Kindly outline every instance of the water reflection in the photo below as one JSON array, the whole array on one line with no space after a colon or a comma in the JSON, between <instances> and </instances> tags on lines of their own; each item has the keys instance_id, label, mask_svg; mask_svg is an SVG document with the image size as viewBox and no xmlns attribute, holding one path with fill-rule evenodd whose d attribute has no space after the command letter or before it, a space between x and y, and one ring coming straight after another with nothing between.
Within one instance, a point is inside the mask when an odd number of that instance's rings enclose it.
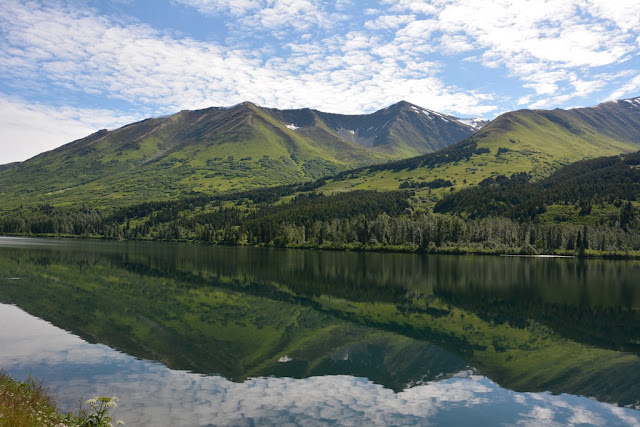
<instances>
[{"instance_id":1,"label":"water reflection","mask_svg":"<svg viewBox=\"0 0 640 427\"><path fill-rule=\"evenodd\" d=\"M16 305L91 342L105 344L139 358L158 361L172 370L221 375L233 390L264 381L276 384L307 384L312 381L360 377L371 387L397 399L428 381L471 388L479 382L454 376L473 367L501 386L523 392L547 391L591 396L605 402L634 406L640 399L640 292L635 282L640 275L640 263L628 261L441 256L351 253L220 247L139 242L121 243L0 238L0 301ZM486 378L492 393L508 393ZM512 392L509 405L524 395ZM281 377L279 381L258 379L267 376ZM298 382L282 378L310 379Z\"/></svg>"},{"instance_id":2,"label":"water reflection","mask_svg":"<svg viewBox=\"0 0 640 427\"><path fill-rule=\"evenodd\" d=\"M90 344L12 306L0 305L0 324L4 333L0 335L1 363L15 376L24 378L29 372L39 378L46 377L48 385L54 389L62 407L77 408L78 396L116 395L121 397L120 405L111 414L127 421L128 425L285 425L289 423L296 425L364 425L456 425L472 423L476 425L525 424L563 425L584 423L596 425L631 425L640 423L640 414L636 411L598 402L582 397L544 393L518 393L504 389L485 377L464 370L444 380L421 385L396 393L366 379L345 375L312 377L301 379L269 377L251 378L242 383L235 383L219 376L205 376L167 368L161 364L137 359L102 345Z\"/></svg>"}]
</instances>

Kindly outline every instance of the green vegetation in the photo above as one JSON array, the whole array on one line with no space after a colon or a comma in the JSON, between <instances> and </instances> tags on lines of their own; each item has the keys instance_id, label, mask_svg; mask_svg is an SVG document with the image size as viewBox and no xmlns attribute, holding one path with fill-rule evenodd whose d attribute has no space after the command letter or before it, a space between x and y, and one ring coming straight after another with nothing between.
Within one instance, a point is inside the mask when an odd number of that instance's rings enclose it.
<instances>
[{"instance_id":1,"label":"green vegetation","mask_svg":"<svg viewBox=\"0 0 640 427\"><path fill-rule=\"evenodd\" d=\"M96 196L82 193L87 204L63 192L49 192L52 203L37 203L39 197L25 188L9 195L0 215L0 233L95 237L112 239L181 240L215 244L450 253L527 254L632 257L640 255L640 168L640 154L618 154L636 147L640 124L639 108L622 101L584 109L544 111L525 110L504 114L467 140L427 155L337 172L344 165L370 161L360 156L364 140L344 141L334 134L357 123L374 125L383 120L413 120L412 130L438 120L404 102L368 116L329 115L309 110L266 110L247 103L229 110L217 109L181 113L170 118L148 120L111 132L102 132L48 154L52 165L38 166L37 159L0 172L0 181L29 176L29 186L61 167L53 159L69 163L59 179L47 181L49 186L66 186L79 177L89 182L76 190L98 194L100 208L95 205ZM101 165L113 163L109 153L133 150L132 164L141 166L134 171L127 169L116 190L91 188L107 170L86 161L93 155ZM214 189L201 185L205 174L222 184ZM280 176L251 184L251 180L259 179L263 170ZM142 191L141 203L130 204L130 194ZM154 194L162 188L171 193L160 202ZM402 139L390 124L387 136ZM339 168L323 163L329 157L341 164ZM624 130L610 124L613 119L626 123ZM284 170L272 162L277 157L288 165ZM605 153L616 155L569 163ZM18 193L32 204L18 205ZM317 176L324 176L312 182L303 182ZM384 151L368 150L378 156ZM291 184L268 186L285 181ZM116 169L109 179L119 176Z\"/></svg>"},{"instance_id":2,"label":"green vegetation","mask_svg":"<svg viewBox=\"0 0 640 427\"><path fill-rule=\"evenodd\" d=\"M103 211L91 209L65 210L44 205L32 210L16 210L0 219L0 234L56 235L149 240L183 240L217 244L367 250L411 251L439 253L541 254L624 257L637 257L640 250L640 214L633 201L634 192L619 195L627 198L596 202L588 187L573 203L577 206L591 203L595 206L588 215L577 215L584 221L541 221L536 215L543 213L546 206L534 197L528 198L526 189L546 185L547 181L532 185L517 178L497 180L506 184L492 184L452 195L435 207L463 206L455 201L470 199L487 212L486 216L477 214L475 210L462 208L452 213L432 213L417 207L409 192L403 191L387 192L357 191L326 196L310 191L289 198L288 203L281 203L280 198L302 187L283 187L273 190L257 190L234 195L231 199L198 197L172 202L145 203L113 211ZM497 195L495 204L485 202L484 192L499 192L503 187L528 201L515 203L510 211ZM549 182L571 183L565 174L561 178L551 177ZM550 187L541 193L551 198L554 193ZM501 208L506 217L496 216ZM561 199L551 199L557 204ZM578 172L585 168L575 167Z\"/></svg>"},{"instance_id":3,"label":"green vegetation","mask_svg":"<svg viewBox=\"0 0 640 427\"><path fill-rule=\"evenodd\" d=\"M306 182L358 167L429 152L461 140L473 133L473 128L452 120L431 120L425 114L413 110L410 104L402 103L369 115L347 116L323 113L311 110L276 110L261 108L250 103L244 103L229 109L217 108L195 111L184 111L169 117L144 120L113 131L104 130L18 164L8 165L0 170L0 211L25 205L49 204L59 207L79 207L84 204L99 208L120 207L147 201L174 200L196 194L209 196L229 192Z\"/></svg>"},{"instance_id":4,"label":"green vegetation","mask_svg":"<svg viewBox=\"0 0 640 427\"><path fill-rule=\"evenodd\" d=\"M530 182L530 176L526 174L516 174L509 178L501 175L482 181L478 186L446 196L435 205L435 212L463 214L471 218L481 218L491 216L504 216L519 220L538 220L540 215L545 213L549 207L553 207L552 212L540 220L547 222L577 222L586 225L595 225L593 220L589 221L585 219L597 217L599 223L628 230L631 226L637 214L631 203L640 199L640 152L623 156L606 157L574 163L561 169L550 177L536 182ZM574 218L573 209L562 209L561 206L575 205L578 215L585 218L582 222Z\"/></svg>"},{"instance_id":5,"label":"green vegetation","mask_svg":"<svg viewBox=\"0 0 640 427\"><path fill-rule=\"evenodd\" d=\"M28 426L54 426L58 424L71 425L66 423L69 419L58 412L53 398L41 384L36 384L35 380L31 377L25 382L16 382L3 372L0 372L0 425L5 426L17 427Z\"/></svg>"},{"instance_id":6,"label":"green vegetation","mask_svg":"<svg viewBox=\"0 0 640 427\"><path fill-rule=\"evenodd\" d=\"M425 188L417 192L417 196L424 198L427 205L433 206L432 198L439 199L450 191L472 186L497 175L509 176L520 173L528 173L536 180L548 176L560 167L581 160L637 151L640 131L640 109L626 102L608 102L595 107L566 110L520 110L501 115L468 139L435 153L360 169L339 174L319 190L326 193L349 191L359 189L396 190L404 181L426 182L441 179L454 183L451 188L432 192Z\"/></svg>"},{"instance_id":7,"label":"green vegetation","mask_svg":"<svg viewBox=\"0 0 640 427\"><path fill-rule=\"evenodd\" d=\"M16 427L111 427L113 419L109 416L109 409L115 407L118 400L116 397L98 397L85 402L91 407L89 411L81 411L76 414L69 413L65 415L61 414L57 409L53 395L30 375L26 382L16 381L0 370L0 426ZM118 420L116 425L125 425L122 421Z\"/></svg>"}]
</instances>

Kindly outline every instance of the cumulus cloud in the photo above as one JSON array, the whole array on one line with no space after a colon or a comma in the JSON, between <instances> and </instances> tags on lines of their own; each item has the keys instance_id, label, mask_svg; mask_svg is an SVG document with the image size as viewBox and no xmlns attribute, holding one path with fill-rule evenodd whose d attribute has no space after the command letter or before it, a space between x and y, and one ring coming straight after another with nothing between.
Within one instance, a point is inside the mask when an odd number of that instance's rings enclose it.
<instances>
[{"instance_id":1,"label":"cumulus cloud","mask_svg":"<svg viewBox=\"0 0 640 427\"><path fill-rule=\"evenodd\" d=\"M352 32L309 43L290 42L282 46L288 53L283 56L265 57L254 50L231 48L187 38L176 38L161 34L148 26L137 24L122 25L94 14L89 10L42 6L38 9L13 2L12 7L0 13L0 24L5 30L6 45L0 49L1 70L6 77L18 81L26 76L54 87L65 87L91 94L99 94L133 103L163 106L164 111L233 104L247 100L263 105L285 108L314 107L336 112L359 113L375 109L409 96L428 101L427 107L451 110L454 106L449 100L456 99L456 107L469 114L481 114L496 108L476 100L472 93L465 95L453 85L446 85L433 72L432 62L407 55L401 58L408 62L400 64L384 41L368 33ZM221 7L235 13L245 13L232 8L230 2L206 2L207 7ZM313 6L311 2L298 2L298 12L313 15L304 8ZM255 7L253 2L240 3L242 11ZM276 11L287 2L274 2L270 10ZM347 104L342 101L346 95L355 102ZM269 12L264 9L261 16L266 17Z\"/></svg>"},{"instance_id":2,"label":"cumulus cloud","mask_svg":"<svg viewBox=\"0 0 640 427\"><path fill-rule=\"evenodd\" d=\"M623 97L634 93L637 95L640 90L640 73L639 73L628 81L628 82L608 96L608 100L612 100L619 99Z\"/></svg>"},{"instance_id":3,"label":"cumulus cloud","mask_svg":"<svg viewBox=\"0 0 640 427\"><path fill-rule=\"evenodd\" d=\"M436 48L446 54L475 50L480 52L479 59L486 68L506 67L511 76L521 79L524 88L530 88L541 103L548 104L554 101L583 97L601 89L607 82L584 84L574 84L591 80L591 69L625 63L637 52L637 24L640 20L640 3L632 1L612 2L601 0L516 0L512 1L498 0L478 2L470 0L427 1L404 1L396 3L390 10L396 13L416 12L424 4L424 17L413 21L399 30L396 38L399 45L405 42L407 33L414 39L412 49L422 45L432 50ZM415 28L424 28L420 33Z\"/></svg>"},{"instance_id":4,"label":"cumulus cloud","mask_svg":"<svg viewBox=\"0 0 640 427\"><path fill-rule=\"evenodd\" d=\"M306 31L315 27L327 28L331 26L335 20L339 20L343 17L338 13L327 12L324 2L312 0L179 0L175 1L195 8L202 13L210 15L217 15L228 13L236 17L239 23L244 27L244 31L253 33L256 28L272 30L286 28L291 28L297 31ZM348 5L340 1L336 6L337 11L343 9Z\"/></svg>"},{"instance_id":5,"label":"cumulus cloud","mask_svg":"<svg viewBox=\"0 0 640 427\"><path fill-rule=\"evenodd\" d=\"M257 0L173 0L177 3L181 3L195 8L202 13L206 14L215 15L223 13L230 13L237 16L243 16L262 7L264 2Z\"/></svg>"}]
</instances>

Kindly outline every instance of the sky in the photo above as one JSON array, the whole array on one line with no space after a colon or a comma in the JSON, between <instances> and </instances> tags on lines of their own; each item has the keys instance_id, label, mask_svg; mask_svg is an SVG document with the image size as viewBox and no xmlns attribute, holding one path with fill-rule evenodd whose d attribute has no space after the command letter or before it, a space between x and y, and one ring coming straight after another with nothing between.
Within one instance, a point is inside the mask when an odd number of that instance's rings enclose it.
<instances>
[{"instance_id":1,"label":"sky","mask_svg":"<svg viewBox=\"0 0 640 427\"><path fill-rule=\"evenodd\" d=\"M181 110L233 105L246 101L273 108L313 108L333 113L355 114L372 112L402 100L459 117L483 117L491 119L504 112L524 108L546 109L590 106L610 100L640 96L640 0L403 0L83 0L34 1L2 0L0 10L0 164L23 160L102 129L113 129L141 119L173 114Z\"/></svg>"}]
</instances>

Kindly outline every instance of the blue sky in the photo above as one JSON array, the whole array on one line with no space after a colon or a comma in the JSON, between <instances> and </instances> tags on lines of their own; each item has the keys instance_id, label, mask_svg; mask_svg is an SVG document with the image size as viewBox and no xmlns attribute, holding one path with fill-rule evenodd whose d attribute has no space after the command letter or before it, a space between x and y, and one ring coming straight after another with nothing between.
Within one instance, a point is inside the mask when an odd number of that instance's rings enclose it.
<instances>
[{"instance_id":1,"label":"blue sky","mask_svg":"<svg viewBox=\"0 0 640 427\"><path fill-rule=\"evenodd\" d=\"M403 99L423 107L461 117L494 117L502 112L524 108L564 108L593 105L609 100L640 96L640 0L389 0L369 1L341 0L110 0L30 1L2 0L0 11L0 164L27 158L103 128L113 128L147 117L171 114L181 110L233 105L247 100L263 106L282 108L310 107L334 113L369 113Z\"/></svg>"}]
</instances>

